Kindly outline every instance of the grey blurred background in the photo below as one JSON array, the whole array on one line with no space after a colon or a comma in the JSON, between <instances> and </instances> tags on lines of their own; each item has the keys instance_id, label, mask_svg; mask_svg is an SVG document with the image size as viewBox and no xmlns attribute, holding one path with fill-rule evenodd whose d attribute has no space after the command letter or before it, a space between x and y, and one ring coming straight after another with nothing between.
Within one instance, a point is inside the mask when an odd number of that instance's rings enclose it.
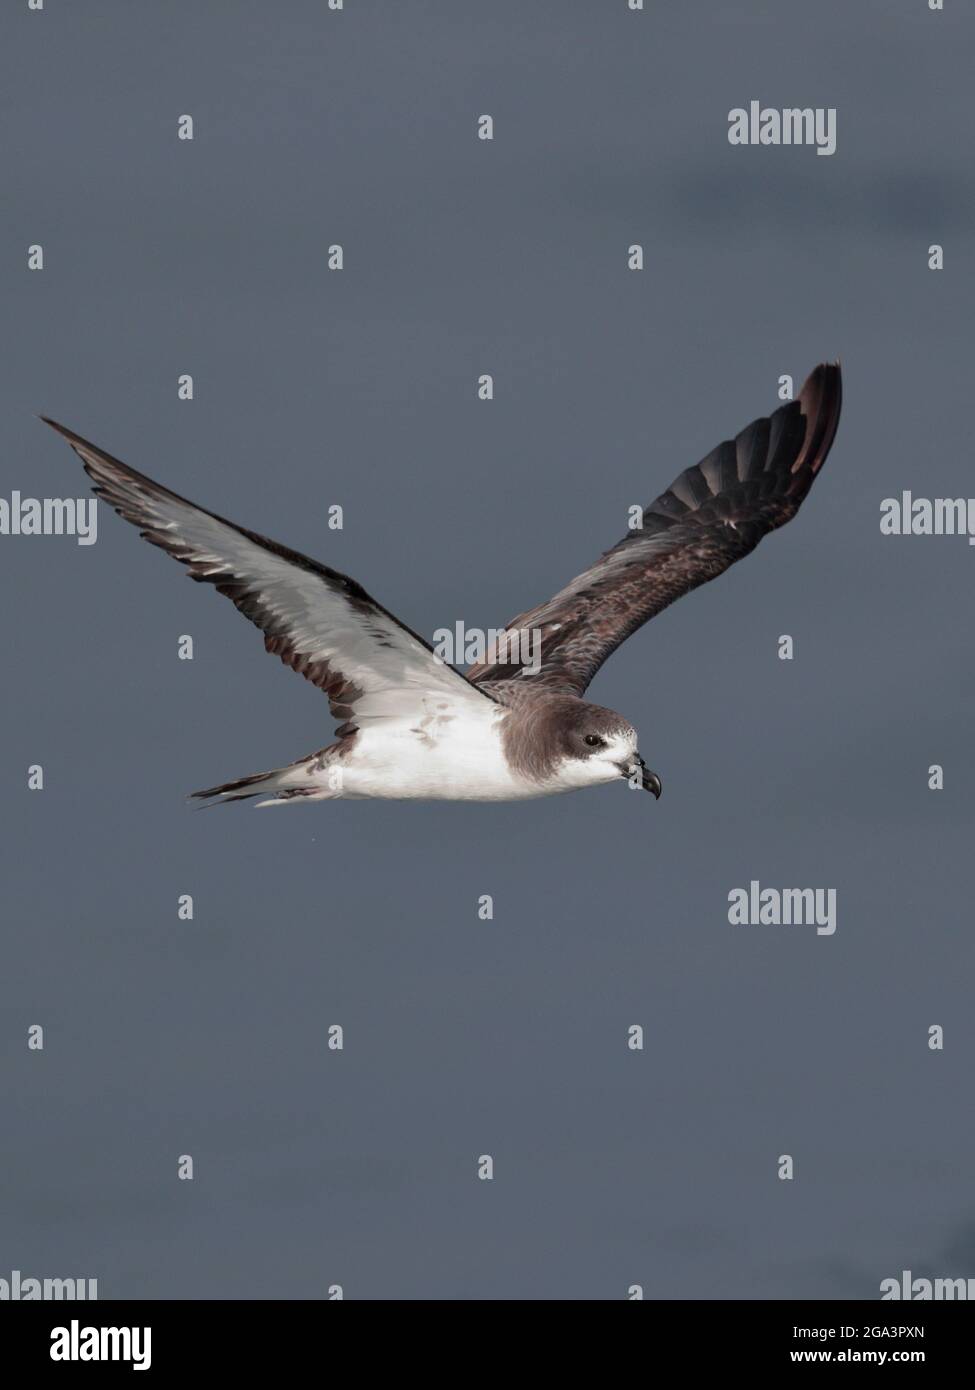
<instances>
[{"instance_id":1,"label":"grey blurred background","mask_svg":"<svg viewBox=\"0 0 975 1390\"><path fill-rule=\"evenodd\" d=\"M333 724L321 694L263 653L260 634L102 507L95 547L64 538L0 537L6 644L0 779L3 819L1 1275L97 1277L101 1297L322 1297L337 1283L349 1298L621 1298L637 1283L649 1298L875 1298L888 1275L975 1276L972 972L972 549L961 539L882 538L878 504L887 495L972 496L973 199L971 84L975 13L958 2L933 15L922 0L717 0L629 12L624 0L378 0L251 2L9 4L2 14L0 276L4 330L0 495L87 496L77 460L33 415L47 412L202 504L349 572L415 629L497 625L548 595L624 533L626 516L719 442L776 405L777 378L840 355L847 395L836 447L799 518L741 565L664 613L602 668L590 696L630 716L665 789L660 804L617 787L518 806L339 803L275 811L186 809L184 792L290 760L329 741ZM750 101L838 108L838 152L729 146L727 112ZM727 892L749 883L837 888L839 929L729 926ZM495 375L495 401L475 399L479 373ZM480 113L495 117L494 143L475 139ZM196 660L176 660L178 635L194 635ZM26 791L30 763L44 764L44 792ZM646 270L626 270L632 242L645 245ZM178 1155L194 1156L195 1181L177 1181ZM927 790L930 763L945 765L945 790ZM779 634L795 637L796 660L777 660ZM796 1181L777 1180L781 1153L794 1155ZM945 245L945 271L926 268L932 242ZM327 1051L330 1024L345 1027L345 1051ZM345 270L326 270L332 242L345 246ZM31 243L44 244L44 271L25 268ZM41 1023L45 1051L27 1051L27 1027ZM476 1180L482 1153L494 1155L495 1181ZM626 1049L632 1023L645 1027L644 1052ZM477 920L482 893L494 894L494 922ZM195 120L193 143L175 138L182 113ZM194 921L176 919L182 893L195 897ZM927 1049L931 1024L945 1027L945 1051ZM326 528L333 503L345 507L345 531ZM182 372L196 382L191 404L175 393Z\"/></svg>"}]
</instances>

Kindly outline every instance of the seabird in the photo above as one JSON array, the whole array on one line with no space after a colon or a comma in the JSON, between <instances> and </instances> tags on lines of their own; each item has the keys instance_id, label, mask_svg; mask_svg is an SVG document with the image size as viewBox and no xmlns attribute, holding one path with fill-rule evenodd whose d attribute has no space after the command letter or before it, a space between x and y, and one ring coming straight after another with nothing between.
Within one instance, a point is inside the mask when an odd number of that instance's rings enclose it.
<instances>
[{"instance_id":1,"label":"seabird","mask_svg":"<svg viewBox=\"0 0 975 1390\"><path fill-rule=\"evenodd\" d=\"M831 449L841 408L840 365L822 363L810 374L798 398L753 423L683 473L643 512L640 525L548 601L515 617L505 630L512 639L462 675L348 576L193 504L48 418L80 457L96 493L154 544L185 565L194 580L211 583L264 633L265 648L326 693L333 717L342 721L333 743L285 767L231 781L191 794L213 804L261 796L261 806L350 797L492 801L529 799L625 779L660 798L661 782L639 755L636 730L622 715L581 698L600 666L629 635L683 594L720 574L795 515ZM531 664L518 654L533 649Z\"/></svg>"}]
</instances>

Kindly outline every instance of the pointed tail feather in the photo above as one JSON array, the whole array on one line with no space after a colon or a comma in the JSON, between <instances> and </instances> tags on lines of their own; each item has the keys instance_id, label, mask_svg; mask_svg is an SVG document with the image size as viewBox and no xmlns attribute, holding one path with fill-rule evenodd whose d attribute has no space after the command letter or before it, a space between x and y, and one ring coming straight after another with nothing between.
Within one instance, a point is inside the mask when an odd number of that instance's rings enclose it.
<instances>
[{"instance_id":1,"label":"pointed tail feather","mask_svg":"<svg viewBox=\"0 0 975 1390\"><path fill-rule=\"evenodd\" d=\"M196 791L188 795L193 799L204 800L210 805L228 804L233 801L249 799L258 794L258 791L244 791L243 788L260 787L261 791L270 790L267 784L280 774L273 771L248 776L209 788Z\"/></svg>"},{"instance_id":2,"label":"pointed tail feather","mask_svg":"<svg viewBox=\"0 0 975 1390\"><path fill-rule=\"evenodd\" d=\"M321 750L283 768L250 775L190 794L190 798L204 801L208 807L250 799L256 796L268 794L268 799L258 802L259 806L273 805L306 799L331 799L342 793L316 780L314 774L324 767L323 754L329 750Z\"/></svg>"}]
</instances>

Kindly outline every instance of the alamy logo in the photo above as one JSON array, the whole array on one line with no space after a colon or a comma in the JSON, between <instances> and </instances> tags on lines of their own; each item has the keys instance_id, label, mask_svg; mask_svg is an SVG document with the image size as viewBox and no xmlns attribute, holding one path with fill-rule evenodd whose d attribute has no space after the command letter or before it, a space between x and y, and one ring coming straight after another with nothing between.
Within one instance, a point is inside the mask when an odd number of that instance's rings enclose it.
<instances>
[{"instance_id":1,"label":"alamy logo","mask_svg":"<svg viewBox=\"0 0 975 1390\"><path fill-rule=\"evenodd\" d=\"M9 500L0 497L0 535L75 535L79 545L93 545L97 538L97 500L93 498L40 498L22 497L21 492L14 490Z\"/></svg>"},{"instance_id":2,"label":"alamy logo","mask_svg":"<svg viewBox=\"0 0 975 1390\"><path fill-rule=\"evenodd\" d=\"M763 108L758 100L752 100L747 108L734 108L728 114L729 127L728 141L734 145L815 145L817 155L832 155L836 148L836 108Z\"/></svg>"},{"instance_id":3,"label":"alamy logo","mask_svg":"<svg viewBox=\"0 0 975 1390\"><path fill-rule=\"evenodd\" d=\"M836 889L790 889L762 888L758 880L752 880L748 888L735 888L728 893L728 921L734 925L815 925L818 935L832 935L836 929Z\"/></svg>"},{"instance_id":4,"label":"alamy logo","mask_svg":"<svg viewBox=\"0 0 975 1390\"><path fill-rule=\"evenodd\" d=\"M443 661L452 665L471 664L485 662L493 664L521 666L526 674L537 674L541 663L541 632L536 629L519 629L515 630L467 628L459 619L453 629L441 628L433 633L433 651Z\"/></svg>"},{"instance_id":5,"label":"alamy logo","mask_svg":"<svg viewBox=\"0 0 975 1390\"><path fill-rule=\"evenodd\" d=\"M880 529L882 535L967 535L969 545L975 545L975 499L914 497L910 491L904 490L899 498L886 498L881 503Z\"/></svg>"},{"instance_id":6,"label":"alamy logo","mask_svg":"<svg viewBox=\"0 0 975 1390\"><path fill-rule=\"evenodd\" d=\"M54 1361L132 1361L134 1370L148 1370L151 1366L151 1327L117 1327L81 1326L76 1318L68 1325L52 1328L50 1357Z\"/></svg>"}]
</instances>

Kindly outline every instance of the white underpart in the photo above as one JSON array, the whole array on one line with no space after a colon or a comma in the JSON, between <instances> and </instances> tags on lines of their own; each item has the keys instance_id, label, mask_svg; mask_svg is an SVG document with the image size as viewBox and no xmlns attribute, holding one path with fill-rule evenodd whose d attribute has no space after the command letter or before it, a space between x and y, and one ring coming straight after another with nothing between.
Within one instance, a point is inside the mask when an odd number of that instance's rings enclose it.
<instances>
[{"instance_id":1,"label":"white underpart","mask_svg":"<svg viewBox=\"0 0 975 1390\"><path fill-rule=\"evenodd\" d=\"M561 763L550 778L542 782L520 776L509 767L502 744L501 726L509 711L485 701L485 712L465 707L449 714L438 712L438 701L431 700L428 714L423 719L366 721L357 734L349 751L302 782L305 787L321 787L321 797L505 801L537 798L621 780L621 764L631 765L636 759L636 735L621 737L599 755ZM302 804L300 799L266 804Z\"/></svg>"}]
</instances>

